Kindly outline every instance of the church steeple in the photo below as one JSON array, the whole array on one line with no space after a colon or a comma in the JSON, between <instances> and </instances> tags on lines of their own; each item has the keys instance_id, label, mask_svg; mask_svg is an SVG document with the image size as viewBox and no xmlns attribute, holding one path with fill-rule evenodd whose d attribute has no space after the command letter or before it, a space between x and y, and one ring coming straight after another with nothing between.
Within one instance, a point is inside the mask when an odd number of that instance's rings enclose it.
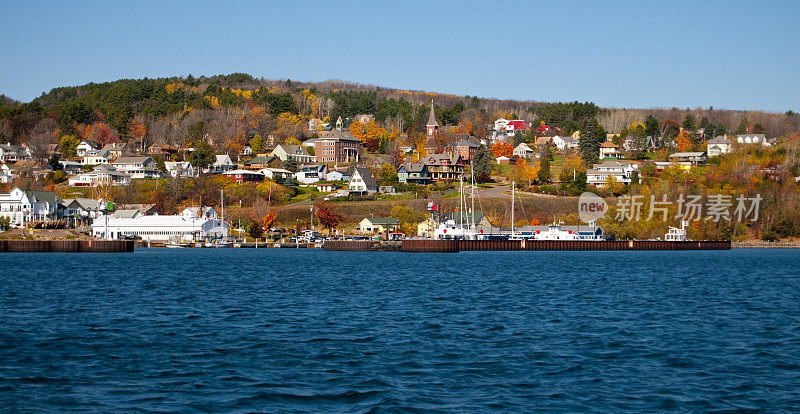
<instances>
[{"instance_id":1,"label":"church steeple","mask_svg":"<svg viewBox=\"0 0 800 414\"><path fill-rule=\"evenodd\" d=\"M427 136L430 137L435 135L438 130L439 125L436 119L434 108L433 99L431 99L431 104L430 113L428 121L426 125L427 129Z\"/></svg>"}]
</instances>

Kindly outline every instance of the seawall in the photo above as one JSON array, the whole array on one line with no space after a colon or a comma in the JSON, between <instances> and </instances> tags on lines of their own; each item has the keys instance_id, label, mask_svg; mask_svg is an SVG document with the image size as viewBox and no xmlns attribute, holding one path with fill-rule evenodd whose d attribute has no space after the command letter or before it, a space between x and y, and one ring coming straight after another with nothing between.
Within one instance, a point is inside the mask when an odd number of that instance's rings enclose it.
<instances>
[{"instance_id":1,"label":"seawall","mask_svg":"<svg viewBox=\"0 0 800 414\"><path fill-rule=\"evenodd\" d=\"M113 253L134 252L134 242L129 240L0 240L0 252L58 252L81 253Z\"/></svg>"},{"instance_id":2,"label":"seawall","mask_svg":"<svg viewBox=\"0 0 800 414\"><path fill-rule=\"evenodd\" d=\"M405 239L399 242L359 241L326 241L324 245L325 250L338 251L392 251L415 252L446 252L453 253L463 251L666 251L689 250L730 250L732 244L728 241L664 241L652 240L630 241L591 241L587 240L565 241L533 240L444 240L422 239Z\"/></svg>"}]
</instances>

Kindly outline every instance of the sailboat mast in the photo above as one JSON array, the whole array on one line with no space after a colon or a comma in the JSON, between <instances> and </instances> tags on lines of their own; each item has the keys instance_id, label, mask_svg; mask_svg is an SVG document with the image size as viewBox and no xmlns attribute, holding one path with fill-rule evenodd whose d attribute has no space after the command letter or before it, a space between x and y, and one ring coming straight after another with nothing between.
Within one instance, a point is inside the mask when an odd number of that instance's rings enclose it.
<instances>
[{"instance_id":1,"label":"sailboat mast","mask_svg":"<svg viewBox=\"0 0 800 414\"><path fill-rule=\"evenodd\" d=\"M511 233L512 239L514 236L514 222L515 202L515 183L516 182L512 181L512 192L511 223Z\"/></svg>"},{"instance_id":2,"label":"sailboat mast","mask_svg":"<svg viewBox=\"0 0 800 414\"><path fill-rule=\"evenodd\" d=\"M474 200L475 196L475 187L474 170L471 162L471 186L472 184L471 192L471 228L475 229L476 225L474 212L475 212Z\"/></svg>"}]
</instances>

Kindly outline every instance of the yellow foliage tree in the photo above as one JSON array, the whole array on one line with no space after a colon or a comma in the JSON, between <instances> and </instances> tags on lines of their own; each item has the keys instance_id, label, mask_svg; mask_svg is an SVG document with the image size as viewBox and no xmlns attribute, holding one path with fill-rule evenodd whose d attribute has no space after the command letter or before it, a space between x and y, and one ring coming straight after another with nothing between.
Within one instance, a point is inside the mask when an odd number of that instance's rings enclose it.
<instances>
[{"instance_id":1,"label":"yellow foliage tree","mask_svg":"<svg viewBox=\"0 0 800 414\"><path fill-rule=\"evenodd\" d=\"M692 143L689 131L683 130L677 135L676 141L677 147L679 151L689 151L692 147Z\"/></svg>"}]
</instances>

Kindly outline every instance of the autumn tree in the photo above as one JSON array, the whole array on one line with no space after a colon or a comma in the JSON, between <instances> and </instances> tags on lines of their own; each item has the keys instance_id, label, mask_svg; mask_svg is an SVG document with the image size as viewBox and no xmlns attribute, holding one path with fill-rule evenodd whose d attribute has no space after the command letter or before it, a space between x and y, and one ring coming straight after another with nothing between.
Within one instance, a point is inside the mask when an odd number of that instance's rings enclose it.
<instances>
[{"instance_id":1,"label":"autumn tree","mask_svg":"<svg viewBox=\"0 0 800 414\"><path fill-rule=\"evenodd\" d=\"M68 158L76 156L76 147L80 144L80 140L76 136L72 135L63 135L59 141L59 146L61 153L63 157Z\"/></svg>"},{"instance_id":2,"label":"autumn tree","mask_svg":"<svg viewBox=\"0 0 800 414\"><path fill-rule=\"evenodd\" d=\"M391 185L398 183L398 178L397 171L391 164L385 163L381 166L379 173L379 179L381 184L386 186Z\"/></svg>"},{"instance_id":3,"label":"autumn tree","mask_svg":"<svg viewBox=\"0 0 800 414\"><path fill-rule=\"evenodd\" d=\"M682 130L678 135L676 140L678 151L689 151L692 147L692 141L688 130Z\"/></svg>"},{"instance_id":4,"label":"autumn tree","mask_svg":"<svg viewBox=\"0 0 800 414\"><path fill-rule=\"evenodd\" d=\"M511 177L513 181L520 183L527 183L527 185L531 185L531 182L537 178L539 170L539 165L535 164L530 166L524 158L518 158L511 172Z\"/></svg>"},{"instance_id":5,"label":"autumn tree","mask_svg":"<svg viewBox=\"0 0 800 414\"><path fill-rule=\"evenodd\" d=\"M354 121L349 128L350 133L360 140L368 151L375 152L379 149L381 138L386 132L383 128L378 127L374 121L370 121L369 123L365 124L358 121Z\"/></svg>"},{"instance_id":6,"label":"autumn tree","mask_svg":"<svg viewBox=\"0 0 800 414\"><path fill-rule=\"evenodd\" d=\"M499 140L493 144L492 147L493 156L496 158L503 156L507 157L511 157L513 154L513 147L509 143Z\"/></svg>"},{"instance_id":7,"label":"autumn tree","mask_svg":"<svg viewBox=\"0 0 800 414\"><path fill-rule=\"evenodd\" d=\"M316 204L314 213L317 218L322 226L328 229L330 235L332 228L337 227L340 222L343 218L342 216L336 213L331 209L330 205L324 202L320 202Z\"/></svg>"},{"instance_id":8,"label":"autumn tree","mask_svg":"<svg viewBox=\"0 0 800 414\"><path fill-rule=\"evenodd\" d=\"M259 135L257 134L250 140L249 144L251 149L254 154L258 154L263 152L264 148L263 138Z\"/></svg>"},{"instance_id":9,"label":"autumn tree","mask_svg":"<svg viewBox=\"0 0 800 414\"><path fill-rule=\"evenodd\" d=\"M426 214L405 206L396 206L391 209L389 216L398 220L400 224L400 230L407 235L412 235L416 234L417 228L417 224L426 219Z\"/></svg>"}]
</instances>

